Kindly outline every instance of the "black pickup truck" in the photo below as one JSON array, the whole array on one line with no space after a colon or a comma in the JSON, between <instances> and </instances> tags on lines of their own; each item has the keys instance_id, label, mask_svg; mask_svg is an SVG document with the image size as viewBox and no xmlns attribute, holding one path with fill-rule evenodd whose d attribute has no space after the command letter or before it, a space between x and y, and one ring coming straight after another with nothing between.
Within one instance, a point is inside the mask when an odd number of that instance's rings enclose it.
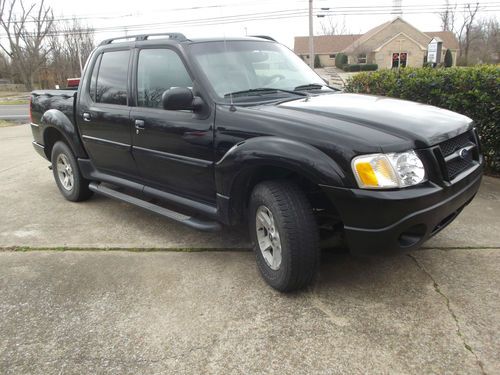
<instances>
[{"instance_id":1,"label":"black pickup truck","mask_svg":"<svg viewBox=\"0 0 500 375\"><path fill-rule=\"evenodd\" d=\"M51 162L56 183L63 196L70 201L84 201L94 192L130 203L201 230L214 230L241 223L248 225L259 268L265 280L277 290L287 291L306 286L313 278L319 262L321 243L341 237L355 253L397 252L415 249L450 223L473 198L480 185L483 161L473 121L462 115L430 106L382 97L344 93L326 85L324 81L290 50L269 38L259 37L190 40L178 32L105 40L90 56L77 92L69 90L33 91L31 98L33 144L36 151Z\"/></svg>"}]
</instances>

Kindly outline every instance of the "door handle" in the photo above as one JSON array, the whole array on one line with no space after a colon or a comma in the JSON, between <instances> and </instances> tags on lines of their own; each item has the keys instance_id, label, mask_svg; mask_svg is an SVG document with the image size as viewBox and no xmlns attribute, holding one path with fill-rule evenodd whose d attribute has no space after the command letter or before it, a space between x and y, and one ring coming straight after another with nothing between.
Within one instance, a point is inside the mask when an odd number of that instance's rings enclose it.
<instances>
[{"instance_id":1,"label":"door handle","mask_svg":"<svg viewBox=\"0 0 500 375\"><path fill-rule=\"evenodd\" d=\"M140 130L144 130L145 128L145 124L144 120L135 119L135 124L136 134L139 134Z\"/></svg>"},{"instance_id":2,"label":"door handle","mask_svg":"<svg viewBox=\"0 0 500 375\"><path fill-rule=\"evenodd\" d=\"M91 117L90 113L84 112L82 116L84 121L89 122L91 121Z\"/></svg>"}]
</instances>

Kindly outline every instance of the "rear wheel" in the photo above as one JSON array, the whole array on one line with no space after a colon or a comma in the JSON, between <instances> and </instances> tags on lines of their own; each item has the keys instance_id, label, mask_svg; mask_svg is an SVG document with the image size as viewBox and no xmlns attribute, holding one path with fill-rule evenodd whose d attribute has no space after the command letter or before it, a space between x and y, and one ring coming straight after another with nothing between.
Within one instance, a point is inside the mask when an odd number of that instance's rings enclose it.
<instances>
[{"instance_id":1,"label":"rear wheel","mask_svg":"<svg viewBox=\"0 0 500 375\"><path fill-rule=\"evenodd\" d=\"M87 199L92 195L92 191L88 188L89 181L83 178L79 169L77 161L68 145L62 141L58 141L53 146L51 155L52 169L56 183L61 193L67 200L74 201L82 201Z\"/></svg>"},{"instance_id":2,"label":"rear wheel","mask_svg":"<svg viewBox=\"0 0 500 375\"><path fill-rule=\"evenodd\" d=\"M313 214L311 206L304 193L295 185L287 181L267 181L257 185L252 193L249 208L249 228L259 269L263 277L268 284L279 291L291 291L305 287L312 282L318 267L320 255L318 243L319 237L317 224Z\"/></svg>"}]
</instances>

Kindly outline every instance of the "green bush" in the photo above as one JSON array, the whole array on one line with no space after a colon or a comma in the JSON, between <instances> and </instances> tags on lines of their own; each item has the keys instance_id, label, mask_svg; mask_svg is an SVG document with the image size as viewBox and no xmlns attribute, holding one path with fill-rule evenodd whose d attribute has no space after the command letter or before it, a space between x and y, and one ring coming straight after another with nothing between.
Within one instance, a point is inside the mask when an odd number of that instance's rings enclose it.
<instances>
[{"instance_id":1,"label":"green bush","mask_svg":"<svg viewBox=\"0 0 500 375\"><path fill-rule=\"evenodd\" d=\"M452 54L450 49L447 49L445 53L444 60L444 67L448 68L453 66L453 59Z\"/></svg>"},{"instance_id":2,"label":"green bush","mask_svg":"<svg viewBox=\"0 0 500 375\"><path fill-rule=\"evenodd\" d=\"M350 78L347 83L345 91L349 92L364 93L387 96L425 103L458 112L473 119L480 135L487 170L491 171L500 172L500 66L484 65L472 67L440 69L422 68L407 68L399 70L382 70L370 73L360 73Z\"/></svg>"},{"instance_id":3,"label":"green bush","mask_svg":"<svg viewBox=\"0 0 500 375\"><path fill-rule=\"evenodd\" d=\"M314 60L314 68L322 68L322 66L319 55L315 55Z\"/></svg>"},{"instance_id":4,"label":"green bush","mask_svg":"<svg viewBox=\"0 0 500 375\"><path fill-rule=\"evenodd\" d=\"M340 69L342 69L344 65L346 65L348 62L348 56L342 53L337 53L335 59L335 66Z\"/></svg>"},{"instance_id":5,"label":"green bush","mask_svg":"<svg viewBox=\"0 0 500 375\"><path fill-rule=\"evenodd\" d=\"M361 66L361 71L374 71L378 70L378 65L376 64L364 64L362 65Z\"/></svg>"},{"instance_id":6,"label":"green bush","mask_svg":"<svg viewBox=\"0 0 500 375\"><path fill-rule=\"evenodd\" d=\"M357 72L361 71L361 65L359 64L345 64L342 68L344 71L349 72Z\"/></svg>"},{"instance_id":7,"label":"green bush","mask_svg":"<svg viewBox=\"0 0 500 375\"><path fill-rule=\"evenodd\" d=\"M349 72L369 71L374 71L378 69L378 65L376 64L345 64L342 68L344 71Z\"/></svg>"}]
</instances>

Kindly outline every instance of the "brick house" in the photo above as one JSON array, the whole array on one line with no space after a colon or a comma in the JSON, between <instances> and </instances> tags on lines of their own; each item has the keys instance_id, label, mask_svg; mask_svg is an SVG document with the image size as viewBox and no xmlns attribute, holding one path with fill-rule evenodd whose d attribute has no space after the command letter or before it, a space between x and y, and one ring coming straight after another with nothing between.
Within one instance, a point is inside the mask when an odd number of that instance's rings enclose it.
<instances>
[{"instance_id":1,"label":"brick house","mask_svg":"<svg viewBox=\"0 0 500 375\"><path fill-rule=\"evenodd\" d=\"M432 38L443 42L441 61L444 61L444 55L447 49L451 50L453 58L453 64L455 65L459 47L458 41L453 33L449 31L422 32L401 18L397 17L368 31L364 34L314 36L314 42L315 54L319 56L322 66L335 66L335 55L341 52L347 55L349 64L376 64L381 68L388 68L400 66L421 67L427 55L427 47ZM307 36L295 37L294 51L307 62L309 61L309 40Z\"/></svg>"}]
</instances>

